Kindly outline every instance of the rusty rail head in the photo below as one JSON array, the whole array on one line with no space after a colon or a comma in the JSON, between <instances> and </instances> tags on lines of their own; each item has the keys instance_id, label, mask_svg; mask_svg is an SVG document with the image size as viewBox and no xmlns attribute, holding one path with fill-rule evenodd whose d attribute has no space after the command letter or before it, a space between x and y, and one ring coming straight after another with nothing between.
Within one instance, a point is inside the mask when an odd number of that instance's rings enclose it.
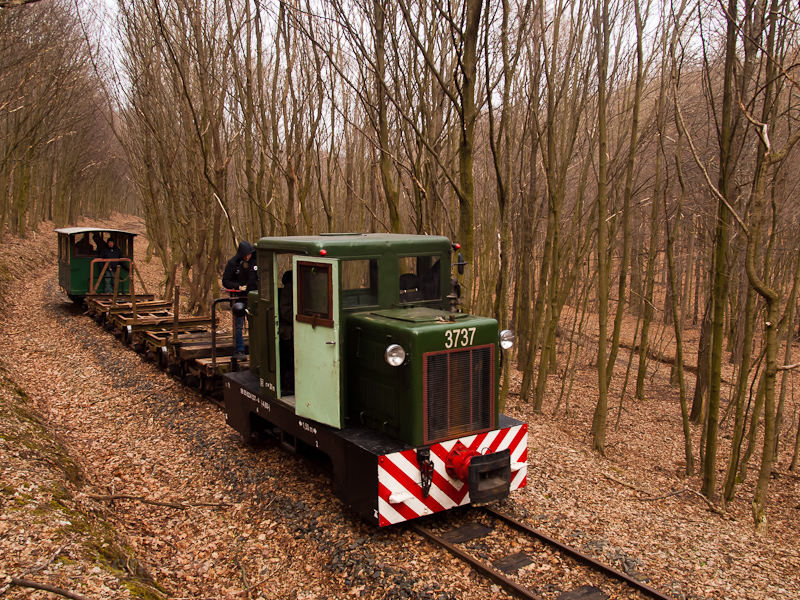
<instances>
[{"instance_id":1,"label":"rusty rail head","mask_svg":"<svg viewBox=\"0 0 800 600\"><path fill-rule=\"evenodd\" d=\"M655 600L673 600L673 598L650 586L570 546L566 545L514 518L491 507L486 506L480 508L485 512L492 515L517 529L533 536L584 564L601 572L608 576L624 582Z\"/></svg>"}]
</instances>

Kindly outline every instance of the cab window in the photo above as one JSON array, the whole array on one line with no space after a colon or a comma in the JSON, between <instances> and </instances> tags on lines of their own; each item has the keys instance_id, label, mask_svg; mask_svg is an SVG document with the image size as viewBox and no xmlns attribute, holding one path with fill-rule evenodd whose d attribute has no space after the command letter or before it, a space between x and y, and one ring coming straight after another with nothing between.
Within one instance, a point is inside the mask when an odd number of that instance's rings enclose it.
<instances>
[{"instance_id":1,"label":"cab window","mask_svg":"<svg viewBox=\"0 0 800 600\"><path fill-rule=\"evenodd\" d=\"M441 275L440 271L441 263L439 256L413 256L400 258L398 267L399 279L399 298L401 303L407 303L441 299Z\"/></svg>"},{"instance_id":2,"label":"cab window","mask_svg":"<svg viewBox=\"0 0 800 600\"><path fill-rule=\"evenodd\" d=\"M333 327L332 284L332 269L330 264L319 264L298 262L297 271L297 299L298 311L296 317L297 321L317 325Z\"/></svg>"},{"instance_id":3,"label":"cab window","mask_svg":"<svg viewBox=\"0 0 800 600\"><path fill-rule=\"evenodd\" d=\"M378 305L378 259L368 259L366 260L341 260L340 265L342 284L342 307L347 308Z\"/></svg>"}]
</instances>

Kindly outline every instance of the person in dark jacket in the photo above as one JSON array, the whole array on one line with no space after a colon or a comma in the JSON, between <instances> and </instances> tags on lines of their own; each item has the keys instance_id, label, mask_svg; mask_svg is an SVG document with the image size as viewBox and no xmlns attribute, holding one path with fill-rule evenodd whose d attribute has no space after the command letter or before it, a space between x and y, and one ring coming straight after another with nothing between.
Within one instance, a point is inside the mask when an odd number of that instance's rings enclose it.
<instances>
[{"instance_id":1,"label":"person in dark jacket","mask_svg":"<svg viewBox=\"0 0 800 600\"><path fill-rule=\"evenodd\" d=\"M246 298L246 293L257 289L258 281L258 274L255 256L255 249L252 244L244 239L239 245L236 255L227 262L223 273L222 282L223 287L230 292L232 297ZM234 317L234 334L235 352L234 357L240 360L245 358L245 347L243 335L244 317Z\"/></svg>"},{"instance_id":2,"label":"person in dark jacket","mask_svg":"<svg viewBox=\"0 0 800 600\"><path fill-rule=\"evenodd\" d=\"M114 282L116 273L119 268L128 269L127 262L112 261L107 263L107 269L103 277L104 293L109 294L113 292ZM116 245L114 238L109 238L100 252L98 257L101 259L116 259L123 258L122 251Z\"/></svg>"}]
</instances>

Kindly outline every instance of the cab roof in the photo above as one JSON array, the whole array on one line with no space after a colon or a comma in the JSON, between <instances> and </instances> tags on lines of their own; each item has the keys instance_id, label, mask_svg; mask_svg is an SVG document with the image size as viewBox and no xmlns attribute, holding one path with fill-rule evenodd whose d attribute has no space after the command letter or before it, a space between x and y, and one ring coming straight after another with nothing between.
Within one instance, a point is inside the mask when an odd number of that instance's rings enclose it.
<instances>
[{"instance_id":1,"label":"cab roof","mask_svg":"<svg viewBox=\"0 0 800 600\"><path fill-rule=\"evenodd\" d=\"M452 248L450 240L443 236L415 235L380 233L369 234L347 233L334 233L309 236L264 237L255 244L258 249L301 253L313 256L319 256L322 250L326 250L326 256L333 258L343 258L392 254L400 256L413 256L423 254L443 254L449 252Z\"/></svg>"},{"instance_id":2,"label":"cab roof","mask_svg":"<svg viewBox=\"0 0 800 600\"><path fill-rule=\"evenodd\" d=\"M66 228L56 229L55 232L61 234L72 235L86 233L94 233L96 232L120 234L134 236L139 235L139 234L132 232L110 228L100 228L78 227L72 227L70 228Z\"/></svg>"}]
</instances>

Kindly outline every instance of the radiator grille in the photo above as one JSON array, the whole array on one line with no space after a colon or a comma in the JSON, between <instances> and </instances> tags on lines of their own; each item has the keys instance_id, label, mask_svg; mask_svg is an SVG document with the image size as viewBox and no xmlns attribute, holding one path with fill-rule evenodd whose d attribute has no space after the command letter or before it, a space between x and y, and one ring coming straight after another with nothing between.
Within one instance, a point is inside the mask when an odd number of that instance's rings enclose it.
<instances>
[{"instance_id":1,"label":"radiator grille","mask_svg":"<svg viewBox=\"0 0 800 600\"><path fill-rule=\"evenodd\" d=\"M491 429L494 411L494 345L487 345L461 350L428 353L424 355L425 430L426 436L425 444L484 431Z\"/></svg>"}]
</instances>

